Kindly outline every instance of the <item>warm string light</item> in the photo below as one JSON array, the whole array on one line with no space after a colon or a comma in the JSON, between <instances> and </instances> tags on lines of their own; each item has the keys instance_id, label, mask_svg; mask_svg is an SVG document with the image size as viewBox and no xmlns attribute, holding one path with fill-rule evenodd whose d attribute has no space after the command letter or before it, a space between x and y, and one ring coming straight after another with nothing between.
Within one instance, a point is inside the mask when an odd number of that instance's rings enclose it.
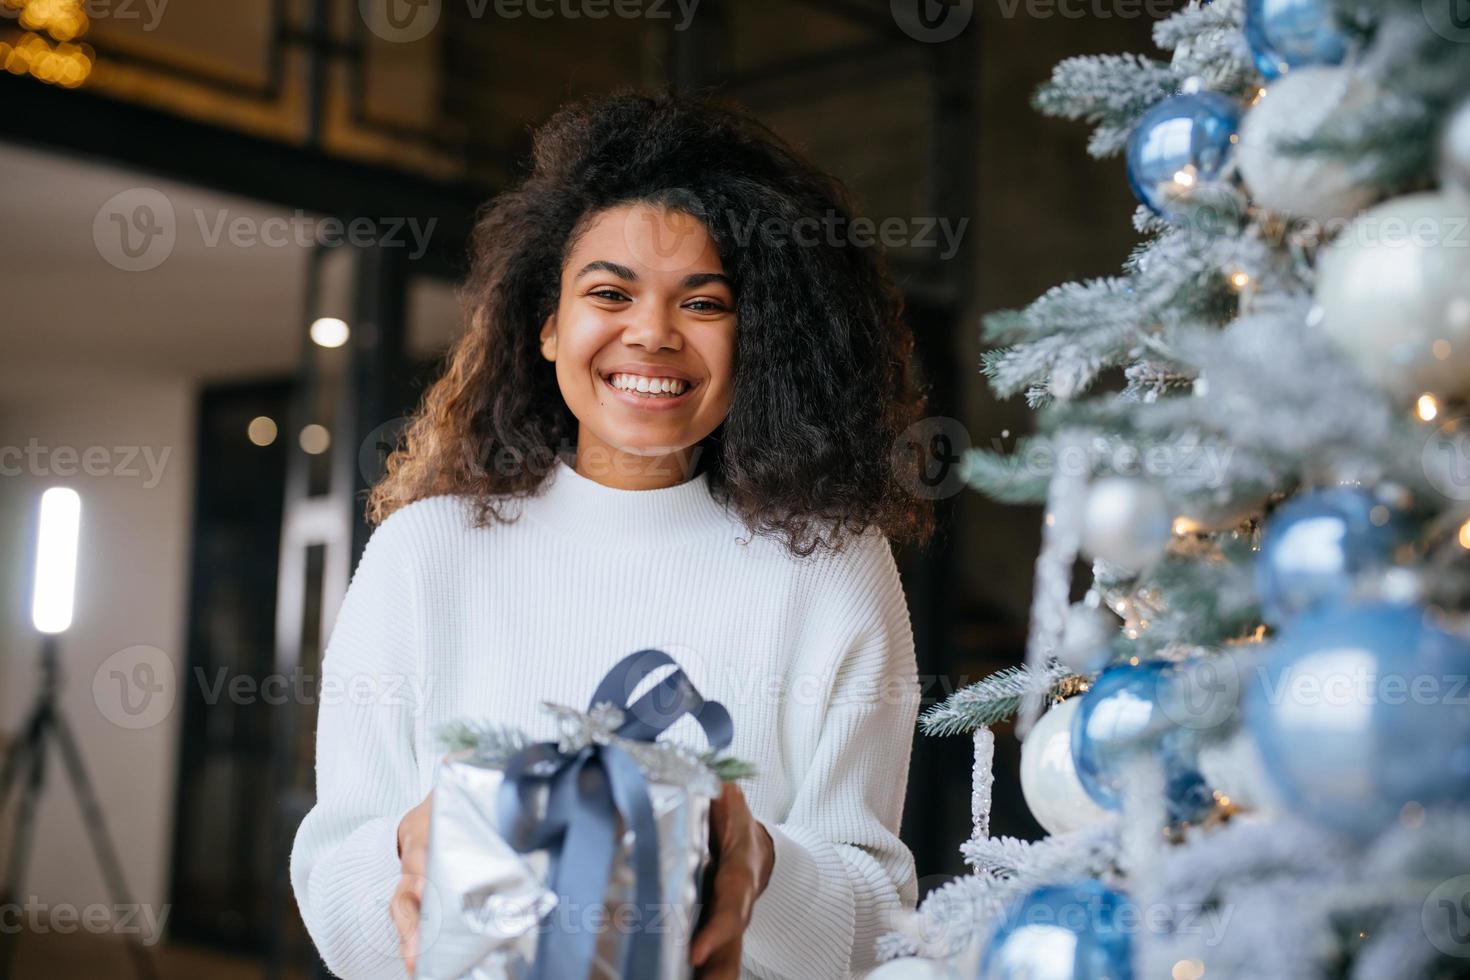
<instances>
[{"instance_id":1,"label":"warm string light","mask_svg":"<svg viewBox=\"0 0 1470 980\"><path fill-rule=\"evenodd\" d=\"M313 423L304 427L299 434L299 443L303 451L311 455L318 455L327 451L330 446L330 433L323 425Z\"/></svg>"},{"instance_id":2,"label":"warm string light","mask_svg":"<svg viewBox=\"0 0 1470 980\"><path fill-rule=\"evenodd\" d=\"M1416 403L1416 413L1419 419L1426 422L1431 421L1439 415L1439 404L1435 396L1427 392L1420 395Z\"/></svg>"},{"instance_id":3,"label":"warm string light","mask_svg":"<svg viewBox=\"0 0 1470 980\"><path fill-rule=\"evenodd\" d=\"M252 444L263 447L273 444L278 434L278 426L274 420L266 416L259 416L251 420L247 427L247 437Z\"/></svg>"},{"instance_id":4,"label":"warm string light","mask_svg":"<svg viewBox=\"0 0 1470 980\"><path fill-rule=\"evenodd\" d=\"M21 75L28 74L41 81L67 88L75 88L81 85L91 73L95 60L95 53L90 46L63 42L53 46L39 34L29 33L22 36L14 45L0 41L0 66L12 74Z\"/></svg>"},{"instance_id":5,"label":"warm string light","mask_svg":"<svg viewBox=\"0 0 1470 980\"><path fill-rule=\"evenodd\" d=\"M1468 520L1460 526L1457 537L1459 545L1466 550L1470 550L1470 520Z\"/></svg>"},{"instance_id":6,"label":"warm string light","mask_svg":"<svg viewBox=\"0 0 1470 980\"><path fill-rule=\"evenodd\" d=\"M309 336L314 343L321 347L330 349L342 347L350 337L350 327L344 320L334 317L321 317L314 321L309 328Z\"/></svg>"},{"instance_id":7,"label":"warm string light","mask_svg":"<svg viewBox=\"0 0 1470 980\"><path fill-rule=\"evenodd\" d=\"M1199 960L1188 959L1177 961L1173 966L1171 972L1171 980L1202 980L1205 974L1205 965Z\"/></svg>"},{"instance_id":8,"label":"warm string light","mask_svg":"<svg viewBox=\"0 0 1470 980\"><path fill-rule=\"evenodd\" d=\"M86 33L91 23L83 8L83 0L5 0L1 5L10 10L18 11L18 20L21 27L27 31L46 32L59 42L72 41Z\"/></svg>"}]
</instances>

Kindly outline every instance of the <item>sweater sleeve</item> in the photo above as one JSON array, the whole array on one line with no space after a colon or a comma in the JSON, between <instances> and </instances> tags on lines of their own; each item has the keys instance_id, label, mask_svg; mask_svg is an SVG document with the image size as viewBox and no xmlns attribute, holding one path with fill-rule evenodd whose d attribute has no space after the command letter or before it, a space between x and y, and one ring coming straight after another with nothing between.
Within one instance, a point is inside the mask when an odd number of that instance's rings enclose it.
<instances>
[{"instance_id":1,"label":"sweater sleeve","mask_svg":"<svg viewBox=\"0 0 1470 980\"><path fill-rule=\"evenodd\" d=\"M316 736L316 802L298 828L290 858L290 879L303 922L330 972L340 977L402 980L407 975L387 906L400 876L396 829L403 815L423 798L413 744L416 690L415 593L406 516L398 511L374 530L344 597L323 657Z\"/></svg>"},{"instance_id":2,"label":"sweater sleeve","mask_svg":"<svg viewBox=\"0 0 1470 980\"><path fill-rule=\"evenodd\" d=\"M778 980L845 978L875 966L876 939L887 927L887 912L916 904L917 884L913 855L898 837L920 694L909 614L890 546L880 534L861 540L862 556L855 566L852 616L861 624L838 658L819 725L815 751L785 820L766 824L776 851L768 887L755 902L743 946L744 967L758 976Z\"/></svg>"}]
</instances>

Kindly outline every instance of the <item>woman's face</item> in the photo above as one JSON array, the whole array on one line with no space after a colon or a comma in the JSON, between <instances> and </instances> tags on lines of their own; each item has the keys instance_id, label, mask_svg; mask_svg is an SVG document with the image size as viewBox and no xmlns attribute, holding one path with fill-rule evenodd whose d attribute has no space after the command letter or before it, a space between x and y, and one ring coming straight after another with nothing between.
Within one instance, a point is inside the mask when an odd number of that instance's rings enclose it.
<instances>
[{"instance_id":1,"label":"woman's face","mask_svg":"<svg viewBox=\"0 0 1470 980\"><path fill-rule=\"evenodd\" d=\"M542 355L553 361L562 397L579 422L578 470L589 473L584 462L604 458L624 471L591 474L603 482L637 487L682 481L693 461L686 452L715 430L729 411L733 386L736 327L734 292L713 242L703 224L685 213L630 203L597 214L572 250L562 273L558 308L540 330ZM675 468L657 466L657 456L676 464Z\"/></svg>"}]
</instances>

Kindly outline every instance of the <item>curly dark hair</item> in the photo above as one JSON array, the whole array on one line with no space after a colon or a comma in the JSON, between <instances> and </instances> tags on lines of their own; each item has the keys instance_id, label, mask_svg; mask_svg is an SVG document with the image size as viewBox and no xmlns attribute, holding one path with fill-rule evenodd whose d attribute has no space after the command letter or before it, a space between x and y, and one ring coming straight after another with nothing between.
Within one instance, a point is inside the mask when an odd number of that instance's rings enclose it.
<instances>
[{"instance_id":1,"label":"curly dark hair","mask_svg":"<svg viewBox=\"0 0 1470 980\"><path fill-rule=\"evenodd\" d=\"M368 516L375 524L411 501L444 493L474 497L477 527L507 518L500 507L506 498L535 494L548 469L576 438L577 422L560 395L554 367L539 354L538 329L557 306L564 260L590 218L618 204L643 203L688 213L705 224L735 289L737 335L731 409L697 454L713 494L732 505L752 533L782 535L793 554L805 555L877 525L891 541L924 543L934 531L932 505L917 492L917 462L903 445L903 434L923 413L926 397L915 377L912 333L903 319L903 302L875 248L749 230L819 226L811 222L852 221L850 193L750 115L703 94L622 91L565 105L534 133L531 174L482 208L473 236L471 272L461 294L468 324L369 497Z\"/></svg>"}]
</instances>

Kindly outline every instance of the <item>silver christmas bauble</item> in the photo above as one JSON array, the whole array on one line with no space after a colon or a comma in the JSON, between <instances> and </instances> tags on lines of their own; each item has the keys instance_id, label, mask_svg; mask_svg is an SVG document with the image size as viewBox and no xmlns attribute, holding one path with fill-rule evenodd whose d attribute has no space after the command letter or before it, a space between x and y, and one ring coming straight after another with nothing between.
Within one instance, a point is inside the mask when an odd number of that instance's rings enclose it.
<instances>
[{"instance_id":1,"label":"silver christmas bauble","mask_svg":"<svg viewBox=\"0 0 1470 980\"><path fill-rule=\"evenodd\" d=\"M1325 223L1350 217L1371 202L1376 194L1355 178L1344 161L1320 155L1293 156L1282 153L1277 142L1309 135L1328 115L1341 107L1362 104L1372 99L1372 86L1341 66L1310 66L1295 69L1272 84L1260 102L1247 112L1241 126L1237 148L1238 167L1253 200L1259 205L1291 217Z\"/></svg>"},{"instance_id":2,"label":"silver christmas bauble","mask_svg":"<svg viewBox=\"0 0 1470 980\"><path fill-rule=\"evenodd\" d=\"M1058 834L1088 826L1108 817L1108 813L1087 794L1076 773L1071 748L1072 721L1081 702L1081 698L1071 698L1053 706L1032 726L1021 746L1020 779L1024 798L1035 819L1050 834Z\"/></svg>"},{"instance_id":3,"label":"silver christmas bauble","mask_svg":"<svg viewBox=\"0 0 1470 980\"><path fill-rule=\"evenodd\" d=\"M1125 572L1139 572L1149 567L1164 554L1172 535L1172 520L1163 494L1155 484L1137 478L1113 476L1097 480L1090 489L1085 507L1081 547L1091 557Z\"/></svg>"},{"instance_id":4,"label":"silver christmas bauble","mask_svg":"<svg viewBox=\"0 0 1470 980\"><path fill-rule=\"evenodd\" d=\"M1320 328L1375 386L1408 402L1426 391L1442 398L1470 396L1470 203L1442 193L1421 193L1394 198L1372 208L1350 223L1319 257L1315 298L1322 311Z\"/></svg>"}]
</instances>

